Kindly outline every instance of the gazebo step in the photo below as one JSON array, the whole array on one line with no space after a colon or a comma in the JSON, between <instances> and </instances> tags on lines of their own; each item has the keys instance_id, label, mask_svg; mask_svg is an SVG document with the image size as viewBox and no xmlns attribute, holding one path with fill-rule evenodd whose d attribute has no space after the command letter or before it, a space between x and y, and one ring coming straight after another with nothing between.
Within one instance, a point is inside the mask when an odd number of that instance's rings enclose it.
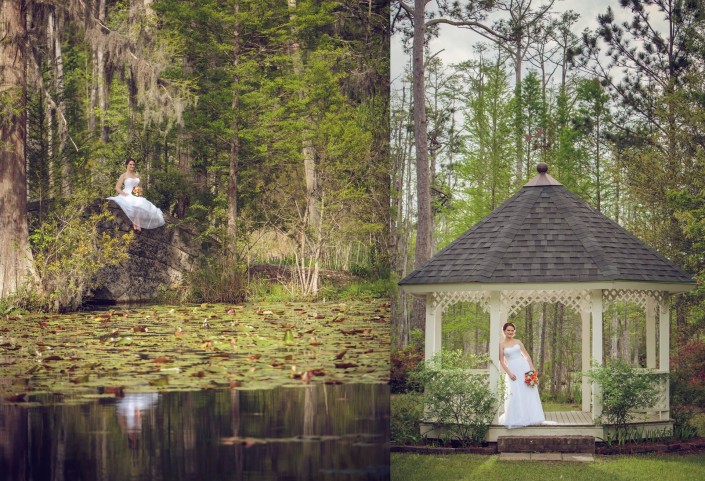
<instances>
[{"instance_id":1,"label":"gazebo step","mask_svg":"<svg viewBox=\"0 0 705 481\"><path fill-rule=\"evenodd\" d=\"M568 436L499 436L497 442L498 452L517 453L547 452L556 453L595 453L595 438L591 436Z\"/></svg>"}]
</instances>

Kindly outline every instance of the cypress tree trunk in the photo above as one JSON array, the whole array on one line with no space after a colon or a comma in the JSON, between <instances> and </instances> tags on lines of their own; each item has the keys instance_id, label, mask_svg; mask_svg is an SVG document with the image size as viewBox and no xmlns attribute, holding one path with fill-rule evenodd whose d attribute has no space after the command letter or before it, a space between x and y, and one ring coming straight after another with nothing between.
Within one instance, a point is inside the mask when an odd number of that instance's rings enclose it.
<instances>
[{"instance_id":1,"label":"cypress tree trunk","mask_svg":"<svg viewBox=\"0 0 705 481\"><path fill-rule=\"evenodd\" d=\"M0 38L4 38L0 45L0 94L11 112L0 120L0 226L0 299L16 292L25 280L34 275L32 255L29 246L26 212L27 204L27 182L25 156L26 126L26 70L25 59L26 33L26 0L1 0L0 5Z\"/></svg>"}]
</instances>

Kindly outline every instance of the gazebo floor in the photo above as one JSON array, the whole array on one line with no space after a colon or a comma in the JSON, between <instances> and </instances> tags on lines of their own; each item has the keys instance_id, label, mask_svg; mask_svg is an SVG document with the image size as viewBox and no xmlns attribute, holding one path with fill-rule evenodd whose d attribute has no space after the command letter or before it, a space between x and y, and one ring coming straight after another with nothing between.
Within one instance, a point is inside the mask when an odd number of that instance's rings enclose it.
<instances>
[{"instance_id":1,"label":"gazebo floor","mask_svg":"<svg viewBox=\"0 0 705 481\"><path fill-rule=\"evenodd\" d=\"M582 435L592 436L599 442L605 435L605 426L601 424L594 424L591 412L568 411L564 412L546 412L545 417L551 424L509 429L502 425L491 424L486 441L495 442L499 436L544 436L557 437ZM655 416L644 417L629 424L646 432L673 428L671 420L660 420ZM439 438L438 433L434 433L431 422L421 421L421 433L431 438Z\"/></svg>"}]
</instances>

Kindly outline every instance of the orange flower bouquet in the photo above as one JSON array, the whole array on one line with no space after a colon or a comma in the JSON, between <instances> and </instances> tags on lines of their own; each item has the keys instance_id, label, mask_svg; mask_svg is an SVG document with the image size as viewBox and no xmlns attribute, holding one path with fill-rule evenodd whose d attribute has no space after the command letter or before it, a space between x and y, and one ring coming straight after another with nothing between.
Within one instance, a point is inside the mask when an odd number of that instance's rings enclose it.
<instances>
[{"instance_id":1,"label":"orange flower bouquet","mask_svg":"<svg viewBox=\"0 0 705 481\"><path fill-rule=\"evenodd\" d=\"M143 191L141 187L139 186L135 186L132 191L132 195L136 196L138 197L143 195Z\"/></svg>"},{"instance_id":2,"label":"orange flower bouquet","mask_svg":"<svg viewBox=\"0 0 705 481\"><path fill-rule=\"evenodd\" d=\"M532 370L525 373L525 377L524 379L526 384L532 387L537 385L539 381L538 373L536 371Z\"/></svg>"}]
</instances>

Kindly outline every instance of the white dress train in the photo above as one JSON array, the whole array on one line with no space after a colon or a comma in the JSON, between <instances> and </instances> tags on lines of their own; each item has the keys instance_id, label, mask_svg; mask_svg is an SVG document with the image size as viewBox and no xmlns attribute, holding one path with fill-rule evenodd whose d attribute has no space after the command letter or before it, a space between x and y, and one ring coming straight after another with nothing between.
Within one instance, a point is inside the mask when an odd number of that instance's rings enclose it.
<instances>
[{"instance_id":1,"label":"white dress train","mask_svg":"<svg viewBox=\"0 0 705 481\"><path fill-rule=\"evenodd\" d=\"M126 178L124 182L124 191L130 195L124 196L120 195L106 198L118 204L133 223L143 229L155 229L165 224L162 211L142 196L136 196L132 194L134 188L139 185L140 178Z\"/></svg>"},{"instance_id":2,"label":"white dress train","mask_svg":"<svg viewBox=\"0 0 705 481\"><path fill-rule=\"evenodd\" d=\"M505 362L516 378L513 382L506 374L506 385L504 412L499 418L499 423L509 428L513 428L541 424L546 424L543 410L537 386L529 386L524 381L524 374L530 370L529 363L523 355L519 343L504 349Z\"/></svg>"}]
</instances>

